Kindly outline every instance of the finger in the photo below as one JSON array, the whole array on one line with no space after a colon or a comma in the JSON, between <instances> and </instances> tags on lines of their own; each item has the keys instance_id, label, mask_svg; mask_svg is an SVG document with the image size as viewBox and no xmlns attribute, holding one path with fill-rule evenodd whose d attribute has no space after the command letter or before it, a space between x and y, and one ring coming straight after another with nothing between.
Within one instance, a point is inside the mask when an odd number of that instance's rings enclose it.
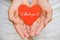
<instances>
[{"instance_id":1,"label":"finger","mask_svg":"<svg viewBox=\"0 0 60 40\"><path fill-rule=\"evenodd\" d=\"M27 24L27 30L29 34L30 32L30 28Z\"/></svg>"},{"instance_id":2,"label":"finger","mask_svg":"<svg viewBox=\"0 0 60 40\"><path fill-rule=\"evenodd\" d=\"M22 26L23 26L22 29L23 29L23 33L24 33L26 37L29 37L28 30L27 31L27 27L24 23Z\"/></svg>"},{"instance_id":3,"label":"finger","mask_svg":"<svg viewBox=\"0 0 60 40\"><path fill-rule=\"evenodd\" d=\"M12 6L11 4L8 10L8 17L10 21L14 18L14 11Z\"/></svg>"},{"instance_id":4,"label":"finger","mask_svg":"<svg viewBox=\"0 0 60 40\"><path fill-rule=\"evenodd\" d=\"M10 8L9 6L8 15L11 22L14 22L15 18L16 19L14 15L15 15L17 7L16 3L17 5L17 2L13 2L13 4L11 4Z\"/></svg>"},{"instance_id":5,"label":"finger","mask_svg":"<svg viewBox=\"0 0 60 40\"><path fill-rule=\"evenodd\" d=\"M37 35L42 31L44 27L44 24L43 21L36 32L36 36Z\"/></svg>"},{"instance_id":6,"label":"finger","mask_svg":"<svg viewBox=\"0 0 60 40\"><path fill-rule=\"evenodd\" d=\"M30 34L32 37L35 36L36 30L37 30L39 26L35 26L37 27L32 31L31 32ZM38 25L40 25L39 23Z\"/></svg>"},{"instance_id":7,"label":"finger","mask_svg":"<svg viewBox=\"0 0 60 40\"><path fill-rule=\"evenodd\" d=\"M42 11L40 17L42 23L43 21L45 26L45 21L47 17L47 13L44 11Z\"/></svg>"},{"instance_id":8,"label":"finger","mask_svg":"<svg viewBox=\"0 0 60 40\"><path fill-rule=\"evenodd\" d=\"M47 11L47 17L45 21L45 25L47 25L52 19L52 9L50 7Z\"/></svg>"},{"instance_id":9,"label":"finger","mask_svg":"<svg viewBox=\"0 0 60 40\"><path fill-rule=\"evenodd\" d=\"M36 35L38 35L40 32L45 26L44 22L45 22L47 14L45 13L47 12L42 11L42 13L40 17L40 25L36 31ZM38 31L37 32L37 30L38 30Z\"/></svg>"},{"instance_id":10,"label":"finger","mask_svg":"<svg viewBox=\"0 0 60 40\"><path fill-rule=\"evenodd\" d=\"M29 34L30 32L30 36L33 37L34 35L34 33L32 32L36 26L36 25L37 24L33 25L29 28L31 28Z\"/></svg>"},{"instance_id":11,"label":"finger","mask_svg":"<svg viewBox=\"0 0 60 40\"><path fill-rule=\"evenodd\" d=\"M22 31L22 29L21 29L19 24L14 24L14 26L17 32L22 39L26 38L25 37Z\"/></svg>"},{"instance_id":12,"label":"finger","mask_svg":"<svg viewBox=\"0 0 60 40\"><path fill-rule=\"evenodd\" d=\"M44 26L44 22L42 22L38 29L36 33L36 35L40 35L38 34L43 30Z\"/></svg>"},{"instance_id":13,"label":"finger","mask_svg":"<svg viewBox=\"0 0 60 40\"><path fill-rule=\"evenodd\" d=\"M34 24L34 26L31 27L34 28L33 30L32 29L30 34L31 36L35 36L36 30L39 28L40 25L40 20L36 24ZM34 27L35 26L35 28ZM36 25L37 24L37 25ZM35 25L36 25L36 26ZM32 33L32 34L31 34Z\"/></svg>"},{"instance_id":14,"label":"finger","mask_svg":"<svg viewBox=\"0 0 60 40\"><path fill-rule=\"evenodd\" d=\"M16 10L14 13L14 18L13 23L15 24L19 24L20 23L20 19L18 15L18 12Z\"/></svg>"},{"instance_id":15,"label":"finger","mask_svg":"<svg viewBox=\"0 0 60 40\"><path fill-rule=\"evenodd\" d=\"M37 25L37 22L35 22L31 25L30 29L31 27L31 31L34 30Z\"/></svg>"},{"instance_id":16,"label":"finger","mask_svg":"<svg viewBox=\"0 0 60 40\"><path fill-rule=\"evenodd\" d=\"M20 21L21 24L20 25L23 32L26 37L29 37L28 30L27 32L27 27L21 19L21 23Z\"/></svg>"},{"instance_id":17,"label":"finger","mask_svg":"<svg viewBox=\"0 0 60 40\"><path fill-rule=\"evenodd\" d=\"M40 24L42 22L40 21L45 21L46 17L46 14L43 10L41 14L41 15L37 21L33 23L36 24L31 26L31 31L32 31L37 27L37 23ZM32 26L33 26L33 27L32 28Z\"/></svg>"},{"instance_id":18,"label":"finger","mask_svg":"<svg viewBox=\"0 0 60 40\"><path fill-rule=\"evenodd\" d=\"M31 31L33 31L37 26L40 22L40 16L31 26Z\"/></svg>"},{"instance_id":19,"label":"finger","mask_svg":"<svg viewBox=\"0 0 60 40\"><path fill-rule=\"evenodd\" d=\"M15 18L13 23L16 24L20 24L20 19L21 18L17 17Z\"/></svg>"},{"instance_id":20,"label":"finger","mask_svg":"<svg viewBox=\"0 0 60 40\"><path fill-rule=\"evenodd\" d=\"M21 28L23 32L26 37L29 37L29 35L28 35L26 26L20 18L19 19L18 13L18 11L15 15L16 19L15 18L15 23L17 21L16 25L17 23L20 24Z\"/></svg>"},{"instance_id":21,"label":"finger","mask_svg":"<svg viewBox=\"0 0 60 40\"><path fill-rule=\"evenodd\" d=\"M14 13L14 16L15 18L19 16L18 13L17 9Z\"/></svg>"},{"instance_id":22,"label":"finger","mask_svg":"<svg viewBox=\"0 0 60 40\"><path fill-rule=\"evenodd\" d=\"M16 23L16 20L18 24L21 24L22 21L18 14L18 13L17 9L16 12L14 16L15 16L15 20L14 20Z\"/></svg>"}]
</instances>

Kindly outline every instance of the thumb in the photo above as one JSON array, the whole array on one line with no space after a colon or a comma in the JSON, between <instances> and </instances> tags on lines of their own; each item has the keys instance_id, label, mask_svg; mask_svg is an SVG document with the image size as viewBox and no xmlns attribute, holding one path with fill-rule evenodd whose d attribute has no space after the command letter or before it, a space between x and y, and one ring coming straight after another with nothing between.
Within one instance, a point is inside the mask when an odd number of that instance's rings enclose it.
<instances>
[{"instance_id":1,"label":"thumb","mask_svg":"<svg viewBox=\"0 0 60 40\"><path fill-rule=\"evenodd\" d=\"M15 18L18 17L18 11L15 11L14 14Z\"/></svg>"}]
</instances>

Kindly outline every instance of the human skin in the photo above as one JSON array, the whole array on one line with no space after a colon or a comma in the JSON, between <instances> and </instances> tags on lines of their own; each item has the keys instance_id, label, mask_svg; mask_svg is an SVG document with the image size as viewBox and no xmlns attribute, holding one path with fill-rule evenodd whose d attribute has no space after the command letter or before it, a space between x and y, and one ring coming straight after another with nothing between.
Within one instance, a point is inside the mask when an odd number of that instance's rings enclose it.
<instances>
[{"instance_id":1,"label":"human skin","mask_svg":"<svg viewBox=\"0 0 60 40\"><path fill-rule=\"evenodd\" d=\"M20 35L21 38L23 39L23 38L31 36L32 37L37 35L42 31L46 24L47 26L48 22L52 19L52 9L50 5L47 0L32 0L32 4L30 5L29 5L27 0L13 0L9 9L9 13L8 16L9 20L13 23L14 27L19 35ZM19 5L21 5L22 4L26 4L26 5L31 7L32 6L36 4L40 5L42 9L42 12L44 15L38 18L31 26L32 27L27 27L29 26L25 25L23 21L19 18L17 10ZM45 14L45 12L46 12L46 13ZM31 33L32 33L32 34L31 35Z\"/></svg>"},{"instance_id":2,"label":"human skin","mask_svg":"<svg viewBox=\"0 0 60 40\"><path fill-rule=\"evenodd\" d=\"M31 28L30 33L31 38L32 37L38 35L39 35L39 34L43 29L52 19L52 8L48 1L49 0L33 0L33 4L36 4L37 2L38 6L39 4L42 9L42 14L46 15L45 16L41 15L43 16L37 19L40 19L38 20L32 25L31 26L30 30ZM31 33L32 33L32 34L31 35Z\"/></svg>"},{"instance_id":3,"label":"human skin","mask_svg":"<svg viewBox=\"0 0 60 40\"><path fill-rule=\"evenodd\" d=\"M27 0L12 0L12 2L9 8L8 12L8 16L9 20L13 23L14 27L19 35L22 39L26 37L30 37L29 36L26 26L23 21L19 18L17 10L19 5L24 4L28 5L28 4Z\"/></svg>"}]
</instances>

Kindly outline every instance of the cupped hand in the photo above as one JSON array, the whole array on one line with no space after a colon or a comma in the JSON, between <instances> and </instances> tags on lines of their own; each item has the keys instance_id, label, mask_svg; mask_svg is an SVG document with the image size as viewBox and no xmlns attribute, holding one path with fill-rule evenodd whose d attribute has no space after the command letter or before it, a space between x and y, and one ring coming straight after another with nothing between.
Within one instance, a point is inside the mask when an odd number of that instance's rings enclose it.
<instances>
[{"instance_id":1,"label":"cupped hand","mask_svg":"<svg viewBox=\"0 0 60 40\"><path fill-rule=\"evenodd\" d=\"M40 4L40 6L42 9L41 16L36 20L38 21L36 21L32 24L30 30L31 28L30 33L30 34L32 37L38 35L49 22L51 21L52 17L52 9L48 1L46 0L36 0L38 1L35 0L34 1L33 5L37 3L39 6Z\"/></svg>"},{"instance_id":2,"label":"cupped hand","mask_svg":"<svg viewBox=\"0 0 60 40\"><path fill-rule=\"evenodd\" d=\"M46 13L43 11L42 10L40 17L31 25L30 29L30 33L31 37L36 36L42 31L44 27L45 27L44 22L46 18Z\"/></svg>"},{"instance_id":3,"label":"cupped hand","mask_svg":"<svg viewBox=\"0 0 60 40\"><path fill-rule=\"evenodd\" d=\"M29 37L29 35L27 31L26 25L24 23L21 19L20 17L19 19L18 12L18 6L22 4L24 4L28 5L28 4L27 0L13 0L13 1L10 6L8 12L8 17L10 21L14 24L14 27L19 35L20 35L21 38Z\"/></svg>"},{"instance_id":4,"label":"cupped hand","mask_svg":"<svg viewBox=\"0 0 60 40\"><path fill-rule=\"evenodd\" d=\"M48 0L38 0L38 4L41 6L42 10L46 12L46 16L45 25L47 25L52 19L52 10L53 12L51 5L50 5Z\"/></svg>"}]
</instances>

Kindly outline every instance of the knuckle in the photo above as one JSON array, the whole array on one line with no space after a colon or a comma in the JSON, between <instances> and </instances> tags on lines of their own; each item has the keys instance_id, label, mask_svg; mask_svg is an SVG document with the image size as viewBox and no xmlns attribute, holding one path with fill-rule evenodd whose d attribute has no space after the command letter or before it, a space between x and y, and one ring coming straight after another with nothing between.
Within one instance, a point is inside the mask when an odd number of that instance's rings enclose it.
<instances>
[{"instance_id":1,"label":"knuckle","mask_svg":"<svg viewBox=\"0 0 60 40\"><path fill-rule=\"evenodd\" d=\"M48 18L48 22L50 22L52 19L53 18Z\"/></svg>"},{"instance_id":2,"label":"knuckle","mask_svg":"<svg viewBox=\"0 0 60 40\"><path fill-rule=\"evenodd\" d=\"M53 20L51 19L53 18L49 18L49 21Z\"/></svg>"},{"instance_id":3,"label":"knuckle","mask_svg":"<svg viewBox=\"0 0 60 40\"><path fill-rule=\"evenodd\" d=\"M11 17L8 18L10 22L13 22L14 20L14 18L9 18Z\"/></svg>"},{"instance_id":4,"label":"knuckle","mask_svg":"<svg viewBox=\"0 0 60 40\"><path fill-rule=\"evenodd\" d=\"M13 21L11 20L13 19L9 18L8 17L9 21Z\"/></svg>"}]
</instances>

